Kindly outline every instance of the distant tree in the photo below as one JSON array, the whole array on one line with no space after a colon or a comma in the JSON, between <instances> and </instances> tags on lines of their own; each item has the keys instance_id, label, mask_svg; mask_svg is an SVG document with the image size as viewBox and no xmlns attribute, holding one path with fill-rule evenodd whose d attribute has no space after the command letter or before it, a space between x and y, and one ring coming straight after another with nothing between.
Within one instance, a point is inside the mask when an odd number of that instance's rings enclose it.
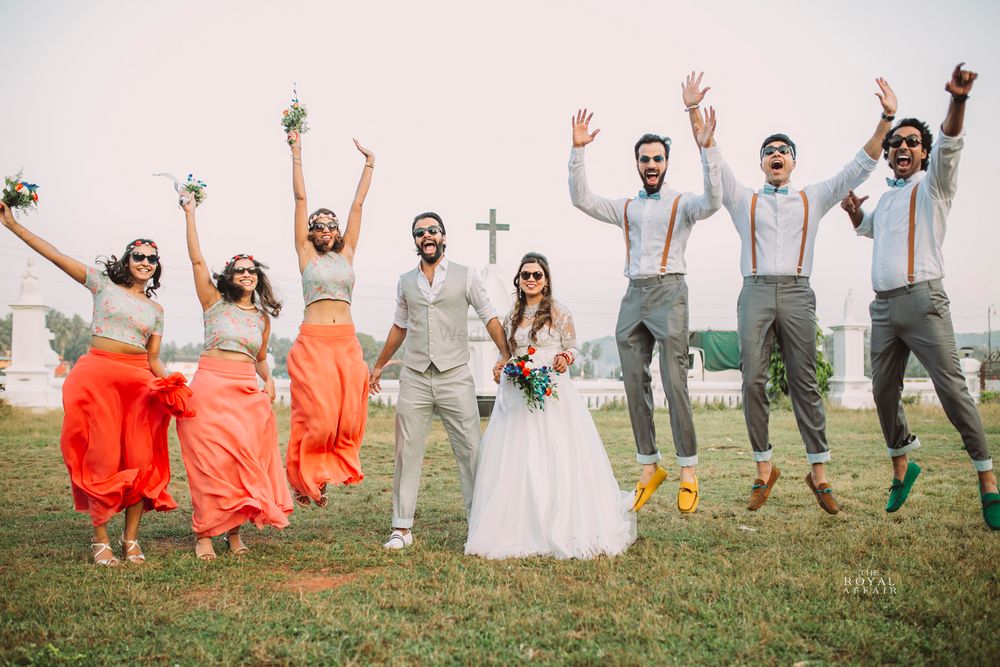
<instances>
[{"instance_id":1,"label":"distant tree","mask_svg":"<svg viewBox=\"0 0 1000 667\"><path fill-rule=\"evenodd\" d=\"M55 310L50 309L46 314L46 326L54 335L51 347L64 359L73 363L86 353L90 346L91 335L90 324L78 315L69 317Z\"/></svg>"},{"instance_id":2,"label":"distant tree","mask_svg":"<svg viewBox=\"0 0 1000 667\"><path fill-rule=\"evenodd\" d=\"M768 395L772 398L776 398L779 394L788 395L789 391L786 368L784 364L779 345L776 340L772 347L769 369ZM826 396L829 392L829 381L833 374L832 366L826 359L821 349L823 341L823 331L817 324L816 337L817 344L816 357L816 372L818 388L822 396Z\"/></svg>"},{"instance_id":3,"label":"distant tree","mask_svg":"<svg viewBox=\"0 0 1000 667\"><path fill-rule=\"evenodd\" d=\"M9 313L0 320L0 356L10 356L11 352L12 338L12 313Z\"/></svg>"}]
</instances>

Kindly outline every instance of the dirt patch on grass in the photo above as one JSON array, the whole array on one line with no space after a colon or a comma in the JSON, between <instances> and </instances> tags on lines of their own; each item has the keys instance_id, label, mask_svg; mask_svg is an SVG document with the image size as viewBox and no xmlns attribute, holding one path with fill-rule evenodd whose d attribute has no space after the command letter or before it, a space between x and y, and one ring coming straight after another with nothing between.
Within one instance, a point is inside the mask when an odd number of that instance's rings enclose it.
<instances>
[{"instance_id":1,"label":"dirt patch on grass","mask_svg":"<svg viewBox=\"0 0 1000 667\"><path fill-rule=\"evenodd\" d=\"M275 587L279 590L300 593L312 593L333 590L353 582L363 577L367 577L378 571L378 568L368 568L346 573L332 573L327 568L323 568L317 572L307 572L286 570L284 580L277 583Z\"/></svg>"}]
</instances>

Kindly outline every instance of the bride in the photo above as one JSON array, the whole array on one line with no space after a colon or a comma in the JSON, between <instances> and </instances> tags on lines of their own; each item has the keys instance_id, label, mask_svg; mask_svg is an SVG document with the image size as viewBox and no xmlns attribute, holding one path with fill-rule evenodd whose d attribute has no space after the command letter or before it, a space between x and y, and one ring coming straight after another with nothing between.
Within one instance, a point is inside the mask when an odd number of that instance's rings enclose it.
<instances>
[{"instance_id":1,"label":"bride","mask_svg":"<svg viewBox=\"0 0 1000 667\"><path fill-rule=\"evenodd\" d=\"M532 556L584 559L623 553L636 537L635 513L630 512L631 494L620 490L598 432L586 406L567 373L575 357L575 331L571 313L552 298L551 276L546 258L536 252L524 255L513 281L519 292L512 313L504 320L509 348L516 357L530 352L532 367L548 366L555 371L553 395L544 399L544 409L529 409L521 390L506 376L501 379L499 369L493 375L500 384L491 418L482 440L465 553L492 559Z\"/></svg>"}]
</instances>

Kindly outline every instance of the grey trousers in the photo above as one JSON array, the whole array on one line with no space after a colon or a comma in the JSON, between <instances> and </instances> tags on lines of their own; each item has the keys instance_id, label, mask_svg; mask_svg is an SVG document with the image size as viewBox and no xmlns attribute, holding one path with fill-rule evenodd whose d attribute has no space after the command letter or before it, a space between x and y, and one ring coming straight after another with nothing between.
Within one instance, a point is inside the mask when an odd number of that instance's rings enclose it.
<instances>
[{"instance_id":1,"label":"grey trousers","mask_svg":"<svg viewBox=\"0 0 1000 667\"><path fill-rule=\"evenodd\" d=\"M869 307L872 321L871 354L874 399L890 457L900 456L919 447L919 440L910 433L901 402L904 374L911 350L928 372L946 415L958 431L977 471L991 471L992 465L980 416L970 395L959 362L950 311L950 303L940 280L931 280L879 293Z\"/></svg>"},{"instance_id":2,"label":"grey trousers","mask_svg":"<svg viewBox=\"0 0 1000 667\"><path fill-rule=\"evenodd\" d=\"M432 364L426 371L420 372L404 367L400 376L400 391L396 409L395 436L396 453L393 489L393 512L392 527L397 528L412 528L426 442L434 411L438 413L449 438L458 466L466 513L471 509L481 433L475 385L467 363L442 373Z\"/></svg>"},{"instance_id":3,"label":"grey trousers","mask_svg":"<svg viewBox=\"0 0 1000 667\"><path fill-rule=\"evenodd\" d=\"M668 274L661 276L631 280L621 303L616 332L616 340L621 361L625 389L630 418L637 449L637 461L644 464L656 463L661 457L656 446L650 366L654 345L658 343L660 351L660 372L669 408L670 422L678 464L684 467L698 464L697 445L687 384L688 360L688 290L683 274Z\"/></svg>"},{"instance_id":4,"label":"grey trousers","mask_svg":"<svg viewBox=\"0 0 1000 667\"><path fill-rule=\"evenodd\" d=\"M816 377L816 334L815 295L806 277L786 276L759 276L745 278L737 306L742 378L742 398L744 415L755 462L771 460L772 447L768 439L769 403L766 387L769 376L769 364L773 342L778 341L787 373L791 401L799 431L807 452L807 460L810 464L823 463L830 459L825 432L825 410Z\"/></svg>"}]
</instances>

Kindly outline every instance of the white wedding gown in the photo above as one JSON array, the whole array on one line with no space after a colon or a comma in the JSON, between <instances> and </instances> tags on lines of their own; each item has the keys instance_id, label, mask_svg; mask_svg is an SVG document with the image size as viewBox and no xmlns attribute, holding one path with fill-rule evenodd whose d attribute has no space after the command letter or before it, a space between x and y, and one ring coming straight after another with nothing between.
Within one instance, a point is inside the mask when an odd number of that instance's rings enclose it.
<instances>
[{"instance_id":1,"label":"white wedding gown","mask_svg":"<svg viewBox=\"0 0 1000 667\"><path fill-rule=\"evenodd\" d=\"M558 398L547 397L544 410L528 410L523 394L507 377L502 377L490 421L482 439L465 553L492 559L533 556L585 559L624 552L636 537L635 513L629 511L634 494L621 491L615 478L605 448L588 409L568 374L555 374ZM575 333L571 313L557 302L553 306L553 326L540 330L534 343L533 366L551 365L555 354L566 349L575 354ZM517 329L515 357L526 353L529 343L531 319ZM509 320L504 329L510 334Z\"/></svg>"}]
</instances>

